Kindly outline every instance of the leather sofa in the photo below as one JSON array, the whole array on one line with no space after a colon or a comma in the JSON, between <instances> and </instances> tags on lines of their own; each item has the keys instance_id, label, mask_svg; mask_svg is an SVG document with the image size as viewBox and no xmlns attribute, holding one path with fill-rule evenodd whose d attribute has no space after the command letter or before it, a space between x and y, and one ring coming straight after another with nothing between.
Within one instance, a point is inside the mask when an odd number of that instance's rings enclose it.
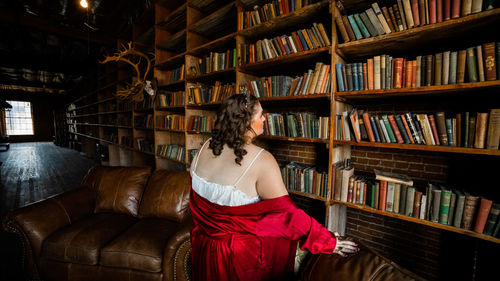
<instances>
[{"instance_id":1,"label":"leather sofa","mask_svg":"<svg viewBox=\"0 0 500 281\"><path fill-rule=\"evenodd\" d=\"M21 208L8 213L3 220L3 226L6 231L16 233L22 238L24 249L23 263L25 271L31 280L139 280L143 281L178 280L189 280L189 270L184 268L189 265L189 231L190 227L189 202L190 177L188 172L160 170L152 172L150 168L114 167L94 167L89 170L79 188Z\"/></svg>"}]
</instances>

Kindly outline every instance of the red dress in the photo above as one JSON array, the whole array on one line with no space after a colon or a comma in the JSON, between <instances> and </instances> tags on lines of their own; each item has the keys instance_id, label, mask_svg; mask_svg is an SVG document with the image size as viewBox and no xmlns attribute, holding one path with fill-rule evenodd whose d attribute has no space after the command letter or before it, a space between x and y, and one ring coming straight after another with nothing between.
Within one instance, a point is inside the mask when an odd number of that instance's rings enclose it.
<instances>
[{"instance_id":1,"label":"red dress","mask_svg":"<svg viewBox=\"0 0 500 281\"><path fill-rule=\"evenodd\" d=\"M329 231L300 209L296 207L288 195L251 204L233 207L219 205L211 202L199 195L191 188L190 197L190 206L193 218L193 226L191 232L192 256L192 268L193 280L216 281L236 280L240 281L283 280L290 280L293 270L297 239L300 243L300 248L314 253L332 253L336 244L336 239Z\"/></svg>"}]
</instances>

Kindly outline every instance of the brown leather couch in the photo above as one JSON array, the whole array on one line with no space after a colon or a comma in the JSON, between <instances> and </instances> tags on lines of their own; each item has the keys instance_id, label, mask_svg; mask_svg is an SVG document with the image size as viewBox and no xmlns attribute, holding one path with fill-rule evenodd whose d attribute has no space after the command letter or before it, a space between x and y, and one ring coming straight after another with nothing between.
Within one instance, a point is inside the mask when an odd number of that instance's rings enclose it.
<instances>
[{"instance_id":1,"label":"brown leather couch","mask_svg":"<svg viewBox=\"0 0 500 281\"><path fill-rule=\"evenodd\" d=\"M188 271L185 267L189 265L189 207L188 203L190 180L188 172L160 170L153 172L148 168L114 167L94 167L88 172L79 188L24 207L7 214L3 220L3 226L6 231L19 234L23 242L25 271L31 280L139 280L143 281L176 280L189 280Z\"/></svg>"}]
</instances>

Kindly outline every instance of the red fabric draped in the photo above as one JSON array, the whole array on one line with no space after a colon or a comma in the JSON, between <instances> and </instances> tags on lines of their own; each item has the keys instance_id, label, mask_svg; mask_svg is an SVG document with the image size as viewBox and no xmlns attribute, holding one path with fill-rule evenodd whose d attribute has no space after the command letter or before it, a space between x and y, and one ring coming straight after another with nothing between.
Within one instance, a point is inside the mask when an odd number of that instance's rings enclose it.
<instances>
[{"instance_id":1,"label":"red fabric draped","mask_svg":"<svg viewBox=\"0 0 500 281\"><path fill-rule=\"evenodd\" d=\"M191 231L193 280L215 281L236 280L240 281L281 280L290 280L293 270L297 239L300 243L300 248L314 253L332 253L336 244L335 236L300 209L296 207L288 195L247 205L232 207L215 204L200 196L191 188L190 199L190 206L193 218L193 226Z\"/></svg>"}]
</instances>

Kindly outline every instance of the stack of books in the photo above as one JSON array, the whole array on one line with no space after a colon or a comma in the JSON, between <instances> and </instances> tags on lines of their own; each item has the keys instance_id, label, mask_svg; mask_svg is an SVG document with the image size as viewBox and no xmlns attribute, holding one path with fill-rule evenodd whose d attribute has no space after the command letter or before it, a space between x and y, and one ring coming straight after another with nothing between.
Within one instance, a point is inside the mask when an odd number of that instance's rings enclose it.
<instances>
[{"instance_id":1,"label":"stack of books","mask_svg":"<svg viewBox=\"0 0 500 281\"><path fill-rule=\"evenodd\" d=\"M402 88L411 88L427 86L435 86L471 82L495 81L500 77L500 67L498 67L498 60L500 56L500 42L491 42L457 51L447 51L428 55L418 56L413 60L405 58L394 58L388 55L379 55L362 62L344 64L340 63L336 64L337 91L347 91L370 90Z\"/></svg>"},{"instance_id":2,"label":"stack of books","mask_svg":"<svg viewBox=\"0 0 500 281\"><path fill-rule=\"evenodd\" d=\"M191 116L189 121L187 130L189 131L193 131L203 133L211 133L216 118L210 115L208 116L200 116L194 115L196 116Z\"/></svg>"},{"instance_id":3,"label":"stack of books","mask_svg":"<svg viewBox=\"0 0 500 281\"><path fill-rule=\"evenodd\" d=\"M264 97L293 96L325 93L329 93L330 89L330 65L317 62L314 70L310 69L301 76L291 77L282 75L267 77L263 77L257 80L247 80L247 84L249 89L252 94L259 98Z\"/></svg>"},{"instance_id":4,"label":"stack of books","mask_svg":"<svg viewBox=\"0 0 500 281\"><path fill-rule=\"evenodd\" d=\"M210 52L210 54L198 60L194 65L193 71L194 71L193 75L207 74L208 73L225 70L236 67L236 60L237 62L236 54L236 50L235 48L231 50L228 50L224 53Z\"/></svg>"},{"instance_id":5,"label":"stack of books","mask_svg":"<svg viewBox=\"0 0 500 281\"><path fill-rule=\"evenodd\" d=\"M312 27L308 29L300 29L288 35L277 36L273 38L266 38L258 41L252 44L239 44L242 64L246 64L279 57L287 55L325 47L331 45L329 37L322 23L313 23Z\"/></svg>"},{"instance_id":6,"label":"stack of books","mask_svg":"<svg viewBox=\"0 0 500 281\"><path fill-rule=\"evenodd\" d=\"M156 118L156 127L159 129L166 129L182 131L184 130L184 115L174 114L170 114L172 115L158 115Z\"/></svg>"},{"instance_id":7,"label":"stack of books","mask_svg":"<svg viewBox=\"0 0 500 281\"><path fill-rule=\"evenodd\" d=\"M448 114L444 112L438 112L434 114L413 114L409 112L397 114L372 114L354 109L350 112L345 111L336 116L336 140L359 142L363 141L389 143L433 145L494 149L499 149L500 135L500 109L492 109L488 112Z\"/></svg>"},{"instance_id":8,"label":"stack of books","mask_svg":"<svg viewBox=\"0 0 500 281\"><path fill-rule=\"evenodd\" d=\"M310 194L326 198L328 190L327 186L328 180L328 173L323 169L315 167L308 167L302 166L294 162L287 163L289 164L280 166L282 178L285 185L288 190L296 191Z\"/></svg>"},{"instance_id":9,"label":"stack of books","mask_svg":"<svg viewBox=\"0 0 500 281\"><path fill-rule=\"evenodd\" d=\"M290 113L286 114L270 113L263 114L265 118L264 127L264 135L287 137L300 138L328 139L329 135L329 117L318 117L312 113L304 112L302 113Z\"/></svg>"},{"instance_id":10,"label":"stack of books","mask_svg":"<svg viewBox=\"0 0 500 281\"><path fill-rule=\"evenodd\" d=\"M188 88L188 92L189 104L199 104L215 102L219 102L223 101L226 97L230 96L236 93L235 87L235 83L225 84L223 85L221 81L216 81L214 86L210 86L198 83L193 85Z\"/></svg>"},{"instance_id":11,"label":"stack of books","mask_svg":"<svg viewBox=\"0 0 500 281\"><path fill-rule=\"evenodd\" d=\"M335 20L341 35L342 39L346 42L358 40L410 29L416 27L441 22L494 8L494 1L470 0L419 0L399 0L395 1L391 1L394 5L380 8L376 1L371 6L363 12L347 15L345 15L343 6L340 1L336 1L337 6L342 13L335 16Z\"/></svg>"},{"instance_id":12,"label":"stack of books","mask_svg":"<svg viewBox=\"0 0 500 281\"><path fill-rule=\"evenodd\" d=\"M157 148L157 155L163 157L173 159L179 161L184 162L185 157L184 154L185 148L181 145L173 144L169 144L167 145L158 145Z\"/></svg>"}]
</instances>

